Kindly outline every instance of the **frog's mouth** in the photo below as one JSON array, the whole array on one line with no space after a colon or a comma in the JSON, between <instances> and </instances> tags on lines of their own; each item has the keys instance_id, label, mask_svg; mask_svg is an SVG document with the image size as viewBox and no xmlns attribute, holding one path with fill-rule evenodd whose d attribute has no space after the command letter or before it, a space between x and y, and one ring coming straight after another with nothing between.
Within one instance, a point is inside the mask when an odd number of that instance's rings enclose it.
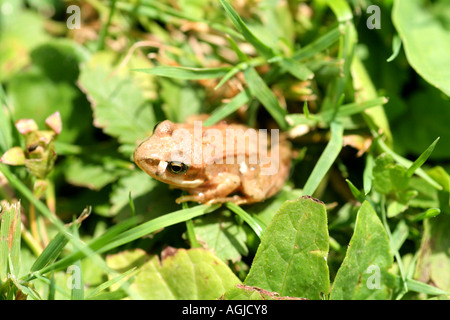
<instances>
[{"instance_id":1,"label":"frog's mouth","mask_svg":"<svg viewBox=\"0 0 450 320\"><path fill-rule=\"evenodd\" d=\"M143 159L143 161L137 162L138 166L144 171L155 179L168 184L176 186L182 188L193 188L197 187L203 183L203 179L193 179L192 175L187 172L181 174L177 174L171 173L167 170L169 163L163 160Z\"/></svg>"}]
</instances>

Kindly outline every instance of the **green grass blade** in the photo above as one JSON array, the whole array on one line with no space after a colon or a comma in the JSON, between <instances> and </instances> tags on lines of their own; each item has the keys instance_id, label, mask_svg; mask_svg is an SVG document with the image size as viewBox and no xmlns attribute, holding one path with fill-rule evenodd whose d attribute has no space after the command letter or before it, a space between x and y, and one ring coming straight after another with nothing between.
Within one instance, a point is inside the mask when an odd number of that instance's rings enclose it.
<instances>
[{"instance_id":1,"label":"green grass blade","mask_svg":"<svg viewBox=\"0 0 450 320\"><path fill-rule=\"evenodd\" d=\"M363 184L364 194L367 195L370 191L372 189L373 171L374 162L373 155L370 153L367 154L366 162L363 174Z\"/></svg>"},{"instance_id":2,"label":"green grass blade","mask_svg":"<svg viewBox=\"0 0 450 320\"><path fill-rule=\"evenodd\" d=\"M211 79L221 77L227 74L233 67L204 68L179 67L167 66L158 66L153 68L139 69L132 69L135 71L142 72L154 75L173 78L180 79L190 80Z\"/></svg>"},{"instance_id":3,"label":"green grass blade","mask_svg":"<svg viewBox=\"0 0 450 320\"><path fill-rule=\"evenodd\" d=\"M132 226L136 225L137 219L133 217L113 226L107 230L104 234L97 238L91 241L87 246L91 252L99 249L103 246L107 244L114 238L118 235L126 230L130 229ZM38 269L39 273L44 274L52 270L60 270L66 268L77 260L81 259L81 258L86 255L84 250L79 250L72 253L60 260L39 270Z\"/></svg>"},{"instance_id":4,"label":"green grass blade","mask_svg":"<svg viewBox=\"0 0 450 320\"><path fill-rule=\"evenodd\" d=\"M39 271L43 274L52 270L60 270L65 268L86 256L86 252L102 253L145 236L155 231L193 218L210 212L218 208L221 205L213 205L211 206L201 205L184 210L179 210L159 217L139 225L133 228L129 229L130 223L135 223L136 219L128 219L124 225L117 225L111 228L103 235L91 242L83 248L77 250L55 263Z\"/></svg>"},{"instance_id":5,"label":"green grass blade","mask_svg":"<svg viewBox=\"0 0 450 320\"><path fill-rule=\"evenodd\" d=\"M363 203L366 199L365 200L365 195L357 188L354 185L349 179L344 180L346 181L350 189L350 190L355 198L356 199L361 203Z\"/></svg>"},{"instance_id":6,"label":"green grass blade","mask_svg":"<svg viewBox=\"0 0 450 320\"><path fill-rule=\"evenodd\" d=\"M151 233L157 230L182 222L189 220L196 217L210 212L218 208L221 205L200 205L188 209L180 210L164 215L144 223L124 232L112 239L110 243L103 247L102 247L100 252L104 252L121 245L128 243Z\"/></svg>"},{"instance_id":7,"label":"green grass blade","mask_svg":"<svg viewBox=\"0 0 450 320\"><path fill-rule=\"evenodd\" d=\"M394 35L392 46L393 52L391 56L387 59L387 62L390 62L394 60L398 55L400 51L402 44L402 42L400 37L397 33L396 35Z\"/></svg>"},{"instance_id":8,"label":"green grass blade","mask_svg":"<svg viewBox=\"0 0 450 320\"><path fill-rule=\"evenodd\" d=\"M99 36L98 41L97 50L99 51L104 49L104 45L105 41L108 31L110 25L115 11L116 5L117 0L112 0L111 5L106 23L102 25Z\"/></svg>"},{"instance_id":9,"label":"green grass blade","mask_svg":"<svg viewBox=\"0 0 450 320\"><path fill-rule=\"evenodd\" d=\"M315 191L319 185L323 178L331 167L334 162L339 154L342 148L343 144L343 126L340 124L332 121L331 126L331 138L324 151L321 155L313 170L305 184L303 191L303 195L312 195Z\"/></svg>"},{"instance_id":10,"label":"green grass blade","mask_svg":"<svg viewBox=\"0 0 450 320\"><path fill-rule=\"evenodd\" d=\"M100 292L101 292L105 290L111 286L119 282L123 279L128 276L132 276L140 269L134 268L132 268L121 274L120 274L113 278L103 283L98 286L92 291L87 295L86 299L96 299L96 296L100 294Z\"/></svg>"},{"instance_id":11,"label":"green grass blade","mask_svg":"<svg viewBox=\"0 0 450 320\"><path fill-rule=\"evenodd\" d=\"M381 139L376 139L377 143L381 149L383 151L392 156L395 161L400 164L404 166L409 168L412 164L413 162L409 160L404 158L396 153L387 146L385 142ZM436 189L438 190L442 190L442 186L429 176L423 169L419 167L419 168L415 170L415 173L426 181Z\"/></svg>"},{"instance_id":12,"label":"green grass blade","mask_svg":"<svg viewBox=\"0 0 450 320\"><path fill-rule=\"evenodd\" d=\"M262 234L264 231L266 227L264 223L254 218L244 210L240 207L233 203L229 202L225 204L227 207L243 219L252 229L259 238L261 238Z\"/></svg>"},{"instance_id":13,"label":"green grass blade","mask_svg":"<svg viewBox=\"0 0 450 320\"><path fill-rule=\"evenodd\" d=\"M326 110L318 115L322 118L322 121L327 122L331 120L334 115L337 120L339 118L351 116L362 112L367 109L379 106L387 103L388 102L387 98L383 97L378 97L380 98L373 99L359 103L359 102L352 103L340 106L337 112L335 114L335 110Z\"/></svg>"},{"instance_id":14,"label":"green grass blade","mask_svg":"<svg viewBox=\"0 0 450 320\"><path fill-rule=\"evenodd\" d=\"M43 268L47 265L55 260L60 254L69 241L69 236L65 235L63 232L59 232L50 242L42 252L36 260L30 269L31 272L37 271ZM81 223L90 213L90 209L86 208L82 213L79 218L74 221L75 227L80 227ZM68 230L64 231L68 233Z\"/></svg>"},{"instance_id":15,"label":"green grass blade","mask_svg":"<svg viewBox=\"0 0 450 320\"><path fill-rule=\"evenodd\" d=\"M416 280L410 279L406 279L406 281L409 291L411 291L432 295L449 295L450 293L433 286L427 284Z\"/></svg>"},{"instance_id":16,"label":"green grass blade","mask_svg":"<svg viewBox=\"0 0 450 320\"><path fill-rule=\"evenodd\" d=\"M440 138L439 136L419 157L415 160L407 170L407 176L410 177L414 174L414 172L424 164L433 151L436 145Z\"/></svg>"},{"instance_id":17,"label":"green grass blade","mask_svg":"<svg viewBox=\"0 0 450 320\"><path fill-rule=\"evenodd\" d=\"M249 88L251 92L261 103L271 115L278 124L282 130L286 130L288 126L286 119L286 110L281 107L278 100L274 94L257 72L254 68L249 68L244 71L244 75Z\"/></svg>"},{"instance_id":18,"label":"green grass blade","mask_svg":"<svg viewBox=\"0 0 450 320\"><path fill-rule=\"evenodd\" d=\"M279 63L282 68L283 69L288 72L295 77L300 80L303 81L312 79L314 77L314 73L310 70L303 64L291 58L283 58Z\"/></svg>"},{"instance_id":19,"label":"green grass blade","mask_svg":"<svg viewBox=\"0 0 450 320\"><path fill-rule=\"evenodd\" d=\"M260 40L253 34L230 4L225 0L219 0L226 12L228 16L234 25L237 29L248 42L253 45L258 52L267 59L271 58L275 55L272 49Z\"/></svg>"},{"instance_id":20,"label":"green grass blade","mask_svg":"<svg viewBox=\"0 0 450 320\"><path fill-rule=\"evenodd\" d=\"M21 215L20 211L21 207L20 202L10 204L6 203L0 207L1 211L0 212L0 279L6 279L9 273L14 276L17 276L19 272L20 262L21 232Z\"/></svg>"},{"instance_id":21,"label":"green grass blade","mask_svg":"<svg viewBox=\"0 0 450 320\"><path fill-rule=\"evenodd\" d=\"M69 241L69 238L60 231L51 241L36 260L32 266L30 270L32 272L37 271L43 268L50 263L56 259L60 254Z\"/></svg>"},{"instance_id":22,"label":"green grass blade","mask_svg":"<svg viewBox=\"0 0 450 320\"><path fill-rule=\"evenodd\" d=\"M79 260L69 267L68 272L72 272L72 281L71 286L72 284L71 293L71 300L84 300L84 287L82 269L80 260Z\"/></svg>"},{"instance_id":23,"label":"green grass blade","mask_svg":"<svg viewBox=\"0 0 450 320\"><path fill-rule=\"evenodd\" d=\"M241 92L230 100L228 103L224 104L216 109L207 120L204 121L203 126L209 126L213 125L219 121L222 120L236 111L243 105L251 99L251 95L250 90L246 89Z\"/></svg>"},{"instance_id":24,"label":"green grass blade","mask_svg":"<svg viewBox=\"0 0 450 320\"><path fill-rule=\"evenodd\" d=\"M291 57L293 59L298 61L302 60L307 59L326 49L332 45L340 39L341 32L338 26L317 39L304 47L295 52Z\"/></svg>"},{"instance_id":25,"label":"green grass blade","mask_svg":"<svg viewBox=\"0 0 450 320\"><path fill-rule=\"evenodd\" d=\"M137 16L143 16L149 18L179 25L185 21L182 20L204 23L213 29L225 33L229 34L237 38L243 38L240 34L231 28L225 25L194 17L194 16L187 13L176 10L174 8L157 1L145 0L137 5L124 1L117 2L117 8ZM175 20L181 20L178 22Z\"/></svg>"}]
</instances>

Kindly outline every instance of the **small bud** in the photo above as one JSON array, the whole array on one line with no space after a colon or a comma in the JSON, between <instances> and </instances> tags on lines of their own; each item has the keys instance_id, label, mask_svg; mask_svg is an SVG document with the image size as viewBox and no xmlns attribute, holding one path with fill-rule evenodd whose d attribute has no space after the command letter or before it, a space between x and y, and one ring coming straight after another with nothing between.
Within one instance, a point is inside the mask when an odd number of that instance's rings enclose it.
<instances>
[{"instance_id":1,"label":"small bud","mask_svg":"<svg viewBox=\"0 0 450 320\"><path fill-rule=\"evenodd\" d=\"M45 123L47 126L49 128L54 131L57 135L59 135L62 129L62 124L61 117L59 111L58 111L47 117Z\"/></svg>"},{"instance_id":2,"label":"small bud","mask_svg":"<svg viewBox=\"0 0 450 320\"><path fill-rule=\"evenodd\" d=\"M13 147L5 152L1 158L0 157L0 162L10 165L24 165L25 163L25 155L23 151L20 147Z\"/></svg>"},{"instance_id":3,"label":"small bud","mask_svg":"<svg viewBox=\"0 0 450 320\"><path fill-rule=\"evenodd\" d=\"M23 135L33 131L37 131L38 129L38 127L36 123L33 119L21 119L17 121L15 125L18 131Z\"/></svg>"}]
</instances>

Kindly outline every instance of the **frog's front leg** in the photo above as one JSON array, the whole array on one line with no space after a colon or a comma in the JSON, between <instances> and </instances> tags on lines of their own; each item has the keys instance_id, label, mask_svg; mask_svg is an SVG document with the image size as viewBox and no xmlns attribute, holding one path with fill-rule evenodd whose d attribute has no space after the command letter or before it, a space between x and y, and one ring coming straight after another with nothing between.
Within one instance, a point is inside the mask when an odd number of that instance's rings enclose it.
<instances>
[{"instance_id":1,"label":"frog's front leg","mask_svg":"<svg viewBox=\"0 0 450 320\"><path fill-rule=\"evenodd\" d=\"M231 193L240 187L241 181L239 175L233 174L234 173L221 172L211 179L207 185L200 189L194 194L183 196L176 199L176 203L180 203L188 201L192 201L211 204L214 203L221 203L230 201L234 202L238 202L240 197L226 197Z\"/></svg>"}]
</instances>

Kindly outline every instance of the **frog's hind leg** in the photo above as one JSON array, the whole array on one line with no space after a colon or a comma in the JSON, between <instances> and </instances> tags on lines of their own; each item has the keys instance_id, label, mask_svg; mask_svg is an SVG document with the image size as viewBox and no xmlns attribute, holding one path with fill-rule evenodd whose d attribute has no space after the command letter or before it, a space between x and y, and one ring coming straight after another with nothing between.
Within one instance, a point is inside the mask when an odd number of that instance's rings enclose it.
<instances>
[{"instance_id":1,"label":"frog's hind leg","mask_svg":"<svg viewBox=\"0 0 450 320\"><path fill-rule=\"evenodd\" d=\"M217 176L211 182L211 187L206 186L201 189L193 191L187 190L193 194L180 197L175 201L178 203L189 201L194 201L202 203L221 203L230 201L234 202L239 200L234 197L226 197L235 191L240 185L240 177L237 175L229 173L223 173Z\"/></svg>"}]
</instances>

